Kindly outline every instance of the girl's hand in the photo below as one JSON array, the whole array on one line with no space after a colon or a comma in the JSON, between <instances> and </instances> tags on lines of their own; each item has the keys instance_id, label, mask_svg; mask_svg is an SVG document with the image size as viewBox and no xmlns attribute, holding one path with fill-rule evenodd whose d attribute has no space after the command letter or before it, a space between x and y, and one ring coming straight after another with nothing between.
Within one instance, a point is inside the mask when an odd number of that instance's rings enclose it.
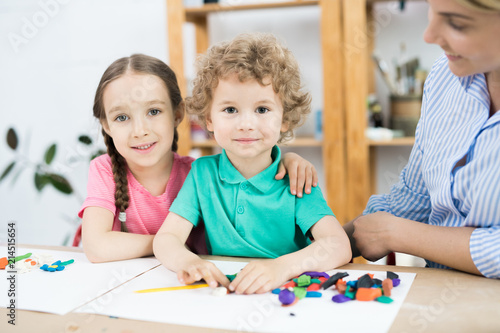
<instances>
[{"instance_id":1,"label":"girl's hand","mask_svg":"<svg viewBox=\"0 0 500 333\"><path fill-rule=\"evenodd\" d=\"M286 153L280 162L278 172L274 178L278 180L283 179L286 173L288 173L290 181L290 190L293 195L297 195L298 197L302 197L303 189L306 194L311 193L311 186L317 186L318 180L317 172L313 164L294 153Z\"/></svg>"},{"instance_id":2,"label":"girl's hand","mask_svg":"<svg viewBox=\"0 0 500 333\"><path fill-rule=\"evenodd\" d=\"M263 260L253 261L248 264L239 272L234 280L230 283L229 288L230 291L234 291L238 294L243 294L264 293L281 286L281 285L285 283L286 279L283 273L283 269L286 269L277 264L272 258L268 260Z\"/></svg>"},{"instance_id":3,"label":"girl's hand","mask_svg":"<svg viewBox=\"0 0 500 333\"><path fill-rule=\"evenodd\" d=\"M229 286L229 281L225 275L212 263L200 258L198 258L186 263L186 264L182 269L177 272L178 281L184 284L191 284L202 279L204 279L209 286L213 288L217 287L219 283L225 287Z\"/></svg>"},{"instance_id":4,"label":"girl's hand","mask_svg":"<svg viewBox=\"0 0 500 333\"><path fill-rule=\"evenodd\" d=\"M385 256L391 252L393 252L392 247L392 235L397 236L396 228L401 222L403 220L387 212L377 212L359 217L353 221L354 231L353 236L355 240L357 249L358 249L363 257L371 261L375 261Z\"/></svg>"}]
</instances>

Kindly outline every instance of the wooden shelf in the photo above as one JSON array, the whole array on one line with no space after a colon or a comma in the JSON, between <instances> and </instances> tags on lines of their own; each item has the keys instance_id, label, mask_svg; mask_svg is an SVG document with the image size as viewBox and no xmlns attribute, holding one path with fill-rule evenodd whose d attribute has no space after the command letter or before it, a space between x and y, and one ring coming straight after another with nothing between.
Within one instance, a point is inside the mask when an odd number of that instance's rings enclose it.
<instances>
[{"instance_id":1,"label":"wooden shelf","mask_svg":"<svg viewBox=\"0 0 500 333\"><path fill-rule=\"evenodd\" d=\"M212 4L207 4L203 6L199 7L185 8L186 19L189 21L194 20L201 17L206 17L208 14L218 12L238 11L249 10L267 9L282 8L287 8L294 7L311 6L320 4L318 0L299 0L295 1L291 1L272 3L267 3L253 4L233 6L228 5Z\"/></svg>"},{"instance_id":2,"label":"wooden shelf","mask_svg":"<svg viewBox=\"0 0 500 333\"><path fill-rule=\"evenodd\" d=\"M390 140L368 140L367 142L370 147L377 146L413 146L415 142L415 138L413 137L402 137L400 138L394 138Z\"/></svg>"},{"instance_id":3,"label":"wooden shelf","mask_svg":"<svg viewBox=\"0 0 500 333\"><path fill-rule=\"evenodd\" d=\"M281 147L321 147L323 142L312 137L299 137L278 145ZM200 149L219 147L216 141L212 139L208 139L201 141L192 141L192 148L202 148Z\"/></svg>"}]
</instances>

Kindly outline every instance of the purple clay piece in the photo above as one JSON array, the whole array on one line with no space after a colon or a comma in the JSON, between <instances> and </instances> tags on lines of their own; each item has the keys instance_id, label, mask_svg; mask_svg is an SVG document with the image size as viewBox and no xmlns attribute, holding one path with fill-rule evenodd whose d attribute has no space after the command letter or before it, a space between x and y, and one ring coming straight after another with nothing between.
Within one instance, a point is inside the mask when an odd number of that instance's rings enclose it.
<instances>
[{"instance_id":1,"label":"purple clay piece","mask_svg":"<svg viewBox=\"0 0 500 333\"><path fill-rule=\"evenodd\" d=\"M327 273L323 272L309 271L304 273L300 275L307 275L311 277L312 278L323 277L327 279L330 277Z\"/></svg>"},{"instance_id":2,"label":"purple clay piece","mask_svg":"<svg viewBox=\"0 0 500 333\"><path fill-rule=\"evenodd\" d=\"M332 297L332 301L336 303L343 303L351 300L350 298L342 294L339 294Z\"/></svg>"},{"instance_id":3,"label":"purple clay piece","mask_svg":"<svg viewBox=\"0 0 500 333\"><path fill-rule=\"evenodd\" d=\"M401 281L400 280L399 278L396 278L392 280L393 283L393 287L395 287L399 286Z\"/></svg>"},{"instance_id":4,"label":"purple clay piece","mask_svg":"<svg viewBox=\"0 0 500 333\"><path fill-rule=\"evenodd\" d=\"M294 293L287 289L283 289L279 294L279 301L284 305L288 305L294 302L295 298L296 297Z\"/></svg>"}]
</instances>

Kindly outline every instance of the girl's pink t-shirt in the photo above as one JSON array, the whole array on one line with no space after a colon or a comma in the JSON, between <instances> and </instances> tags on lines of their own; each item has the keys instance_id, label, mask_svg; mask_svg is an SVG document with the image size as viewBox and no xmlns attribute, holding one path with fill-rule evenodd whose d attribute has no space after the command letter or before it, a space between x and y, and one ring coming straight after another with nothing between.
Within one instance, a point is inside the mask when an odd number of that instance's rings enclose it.
<instances>
[{"instance_id":1,"label":"girl's pink t-shirt","mask_svg":"<svg viewBox=\"0 0 500 333\"><path fill-rule=\"evenodd\" d=\"M184 182L191 168L191 163L195 160L191 157L185 156L180 156L174 152L174 160L169 180L164 193L159 196L153 196L138 182L129 170L127 174L129 193L129 206L126 211L127 220L126 224L129 232L137 234L148 234L153 235L157 233L169 212L169 208L176 197ZM100 207L110 210L114 215L113 231L121 231L118 211L115 205L115 183L112 170L111 158L106 153L92 160L90 164L87 188L87 197L78 214L81 219L84 211L88 206ZM198 228L194 228L193 235ZM198 234L202 230L197 230ZM197 242L201 242L201 238Z\"/></svg>"}]
</instances>

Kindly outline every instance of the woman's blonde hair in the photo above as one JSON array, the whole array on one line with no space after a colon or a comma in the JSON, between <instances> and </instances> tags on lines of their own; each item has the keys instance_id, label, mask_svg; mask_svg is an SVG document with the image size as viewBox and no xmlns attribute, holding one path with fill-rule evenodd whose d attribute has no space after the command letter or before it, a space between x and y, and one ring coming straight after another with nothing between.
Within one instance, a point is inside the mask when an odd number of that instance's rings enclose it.
<instances>
[{"instance_id":1,"label":"woman's blonde hair","mask_svg":"<svg viewBox=\"0 0 500 333\"><path fill-rule=\"evenodd\" d=\"M455 0L459 3L469 8L480 11L485 12L495 12L500 13L500 0Z\"/></svg>"},{"instance_id":2,"label":"woman's blonde hair","mask_svg":"<svg viewBox=\"0 0 500 333\"><path fill-rule=\"evenodd\" d=\"M291 51L284 47L272 34L264 33L252 33L250 34L241 34L232 40L219 43L211 47L206 54L199 57L197 61L197 75L193 83L192 97L186 98L186 108L188 113L196 115L200 124L206 128L206 121L209 115L213 95L213 91L217 86L220 79L224 79L233 74L237 74L240 81L245 81L249 79L254 79L264 86L264 79L270 79L273 88L280 98L283 104L283 123L288 124L288 130L281 134L279 142L283 142L293 136L293 129L304 123L305 117L311 110L311 98L309 93L302 91L301 78L298 64Z\"/></svg>"}]
</instances>

